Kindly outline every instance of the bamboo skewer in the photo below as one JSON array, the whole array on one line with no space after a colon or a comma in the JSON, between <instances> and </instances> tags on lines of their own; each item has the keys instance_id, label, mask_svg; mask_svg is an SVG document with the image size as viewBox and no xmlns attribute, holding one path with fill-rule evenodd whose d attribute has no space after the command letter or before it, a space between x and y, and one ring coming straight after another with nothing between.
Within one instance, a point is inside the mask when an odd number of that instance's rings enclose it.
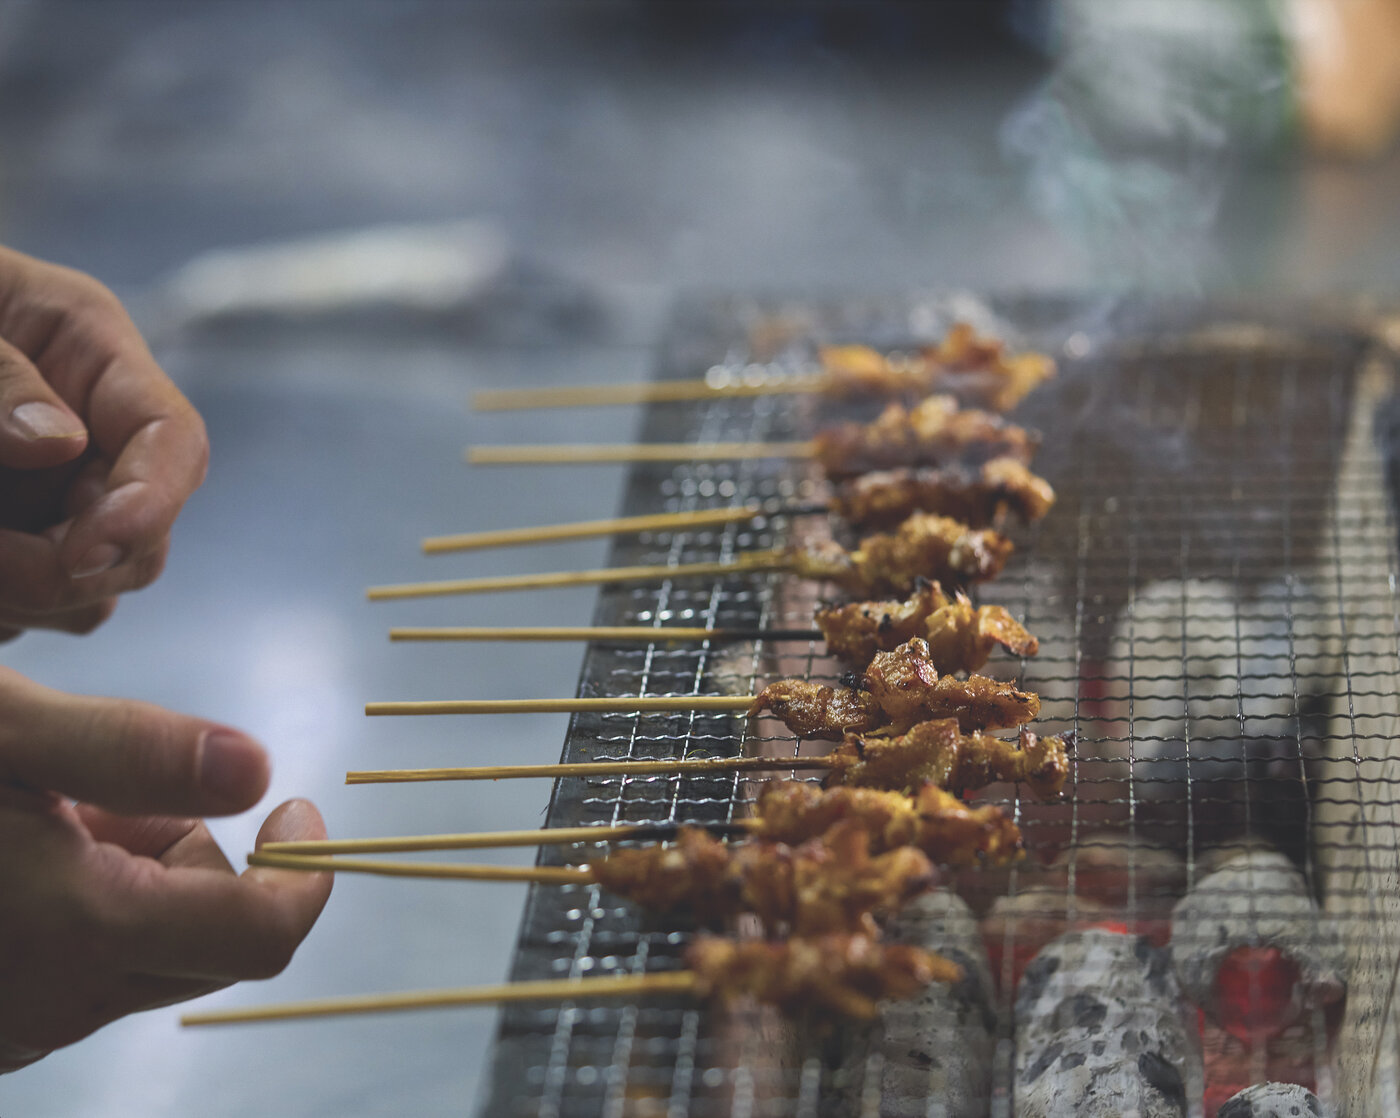
<instances>
[{"instance_id":1,"label":"bamboo skewer","mask_svg":"<svg viewBox=\"0 0 1400 1118\"><path fill-rule=\"evenodd\" d=\"M710 577L732 573L779 571L787 568L789 560L785 553L776 550L747 553L731 561L668 565L653 565L427 582L370 587L366 595L371 601L510 590L536 589L692 577Z\"/></svg>"},{"instance_id":2,"label":"bamboo skewer","mask_svg":"<svg viewBox=\"0 0 1400 1118\"><path fill-rule=\"evenodd\" d=\"M822 639L822 632L814 629L747 629L683 627L623 626L594 626L590 627L398 627L390 629L389 638L394 641L575 641L662 643L689 641L727 642L752 640L813 641Z\"/></svg>"},{"instance_id":3,"label":"bamboo skewer","mask_svg":"<svg viewBox=\"0 0 1400 1118\"><path fill-rule=\"evenodd\" d=\"M600 842L622 840L672 838L681 823L577 826L536 829L353 839L297 840L264 843L257 855L327 855L439 851ZM747 830L757 823L755 819L747 818L723 826Z\"/></svg>"},{"instance_id":4,"label":"bamboo skewer","mask_svg":"<svg viewBox=\"0 0 1400 1118\"><path fill-rule=\"evenodd\" d=\"M829 755L801 757L729 757L564 763L533 765L349 771L346 775L346 784L403 783L448 780L488 780L541 777L582 777L620 775L632 776L719 773L776 770L829 769L834 765Z\"/></svg>"},{"instance_id":5,"label":"bamboo skewer","mask_svg":"<svg viewBox=\"0 0 1400 1118\"><path fill-rule=\"evenodd\" d=\"M525 544L530 544L617 534L665 531L681 528L718 526L750 520L762 514L759 508L710 509L607 519L552 525L456 534L425 538L422 542L422 551L429 554Z\"/></svg>"},{"instance_id":6,"label":"bamboo skewer","mask_svg":"<svg viewBox=\"0 0 1400 1118\"><path fill-rule=\"evenodd\" d=\"M815 457L815 442L808 441L623 444L560 444L481 446L467 449L466 458L470 464L571 464L687 462L775 458L808 459Z\"/></svg>"},{"instance_id":7,"label":"bamboo skewer","mask_svg":"<svg viewBox=\"0 0 1400 1118\"><path fill-rule=\"evenodd\" d=\"M487 700L390 701L366 703L365 713L372 716L391 715L501 714L530 713L623 713L685 711L713 711L726 712L746 710L755 700L756 696L718 696L691 695L685 696L611 697Z\"/></svg>"},{"instance_id":8,"label":"bamboo skewer","mask_svg":"<svg viewBox=\"0 0 1400 1118\"><path fill-rule=\"evenodd\" d=\"M481 391L472 396L473 409L480 411L520 410L547 407L570 407L695 401L721 397L725 398L824 392L830 379L823 375L802 375L759 382L734 381L719 383L698 379L657 382Z\"/></svg>"},{"instance_id":9,"label":"bamboo skewer","mask_svg":"<svg viewBox=\"0 0 1400 1118\"><path fill-rule=\"evenodd\" d=\"M535 1001L562 1001L591 998L621 998L650 995L688 995L696 993L698 981L693 971L677 971L652 974L605 976L577 979L554 979L439 990L341 997L182 1015L181 1024L186 1027L311 1018L355 1014L473 1006Z\"/></svg>"},{"instance_id":10,"label":"bamboo skewer","mask_svg":"<svg viewBox=\"0 0 1400 1118\"><path fill-rule=\"evenodd\" d=\"M256 851L248 855L248 864L259 867L322 872L354 872L384 876L556 884L585 884L594 881L592 873L584 867L513 867L488 865L382 861L377 860Z\"/></svg>"}]
</instances>

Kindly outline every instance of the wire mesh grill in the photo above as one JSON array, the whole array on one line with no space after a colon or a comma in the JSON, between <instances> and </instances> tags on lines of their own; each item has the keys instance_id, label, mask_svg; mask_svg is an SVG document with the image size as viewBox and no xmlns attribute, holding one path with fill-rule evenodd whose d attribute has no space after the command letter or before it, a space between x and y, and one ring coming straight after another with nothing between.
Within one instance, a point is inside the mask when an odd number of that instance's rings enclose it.
<instances>
[{"instance_id":1,"label":"wire mesh grill","mask_svg":"<svg viewBox=\"0 0 1400 1118\"><path fill-rule=\"evenodd\" d=\"M1362 337L1343 329L1186 309L1093 316L1065 303L1024 301L997 306L993 320L1062 358L1061 376L1030 398L1016 418L1045 434L1035 468L1055 485L1059 501L1044 522L1012 533L1019 549L1001 578L981 589L981 602L1004 605L1040 638L1040 655L987 668L1041 694L1040 732L1076 729L1080 738L1064 803L1042 804L1003 784L979 798L1002 804L1020 825L1031 853L1012 869L963 871L948 880L977 918L996 986L989 1076L983 1098L939 1101L936 1075L917 1107L885 1095L888 1055L857 1028L820 1036L762 1010L720 1011L677 1000L514 1008L502 1014L484 1115L570 1116L1012 1114L1016 975L1044 941L1070 928L1101 925L1167 943L1173 905L1244 848L1280 853L1304 875L1305 903L1329 914L1346 946L1350 988L1346 1001L1307 1007L1284 1029L1259 1034L1199 1019L1207 1114L1234 1089L1271 1077L1307 1084L1347 1113L1374 1113L1375 1086L1393 1072L1389 993L1400 948L1395 916L1400 846L1392 759L1400 638L1395 530L1385 486L1388 459L1371 434L1391 384ZM660 375L774 373L822 339L901 343L970 312L956 300L907 300L825 309L706 305L682 314L662 355ZM747 525L618 541L612 563L687 563L783 545L804 528L778 510L820 499L823 484L809 465L755 461L635 469L623 506L627 514L760 502L774 514ZM535 888L526 907L512 977L519 979L677 969L690 930L579 885ZM583 695L751 693L781 675L835 680L843 669L816 644L756 642L721 645L590 646L579 687ZM752 575L603 590L596 623L799 629L810 624L812 597L783 575ZM725 714L576 715L563 748L565 761L793 753L800 744ZM755 786L745 777L563 779L552 794L549 825L728 821L745 812ZM779 396L649 408L643 440L802 439L831 415L811 399ZM598 846L545 848L544 864L586 862ZM1246 902L1261 921L1279 906L1262 886Z\"/></svg>"}]
</instances>

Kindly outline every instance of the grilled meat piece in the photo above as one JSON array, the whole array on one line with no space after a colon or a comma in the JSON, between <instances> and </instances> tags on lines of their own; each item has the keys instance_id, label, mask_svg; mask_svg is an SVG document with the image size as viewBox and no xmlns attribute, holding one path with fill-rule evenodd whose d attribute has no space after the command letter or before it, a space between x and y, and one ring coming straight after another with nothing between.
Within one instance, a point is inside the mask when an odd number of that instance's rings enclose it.
<instances>
[{"instance_id":1,"label":"grilled meat piece","mask_svg":"<svg viewBox=\"0 0 1400 1118\"><path fill-rule=\"evenodd\" d=\"M897 734L929 718L955 717L965 728L1010 727L1032 720L1039 711L1039 697L1007 683L976 675L964 680L937 674L926 642L916 637L893 650L876 654L860 681L860 689L835 687L798 680L781 680L762 689L747 712L751 717L768 709L799 736L839 741L846 733L859 733L886 726Z\"/></svg>"},{"instance_id":2,"label":"grilled meat piece","mask_svg":"<svg viewBox=\"0 0 1400 1118\"><path fill-rule=\"evenodd\" d=\"M822 346L818 354L826 376L826 392L836 397L913 397L935 391L952 394L965 404L974 404L998 411L1010 410L1033 389L1054 374L1054 363L1047 355L1031 352L1008 356L1001 341L979 335L966 323L955 323L941 343L924 347L912 353L887 355L865 345Z\"/></svg>"},{"instance_id":3,"label":"grilled meat piece","mask_svg":"<svg viewBox=\"0 0 1400 1118\"><path fill-rule=\"evenodd\" d=\"M1054 503L1055 495L1049 484L1013 457L998 457L976 468L959 465L936 468L905 468L876 471L858 476L835 486L830 509L849 522L865 528L890 528L917 511L952 517L975 527L999 524L1010 511L1026 522L1042 518Z\"/></svg>"},{"instance_id":4,"label":"grilled meat piece","mask_svg":"<svg viewBox=\"0 0 1400 1118\"><path fill-rule=\"evenodd\" d=\"M848 552L834 541L810 548L793 548L789 554L790 569L800 577L832 581L854 596L906 595L913 591L921 579L959 585L985 581L999 574L1015 547L1008 539L989 529L971 529L957 520L918 512L907 518L893 533L875 534L864 538L855 550Z\"/></svg>"},{"instance_id":5,"label":"grilled meat piece","mask_svg":"<svg viewBox=\"0 0 1400 1118\"><path fill-rule=\"evenodd\" d=\"M917 636L927 640L932 661L941 672L974 671L984 665L998 644L1016 656L1032 656L1038 652L1038 641L1001 606L974 607L966 596L958 592L951 600L938 583L923 581L906 600L865 601L825 607L817 612L815 619L826 640L830 652L848 661L866 663L880 651L889 651Z\"/></svg>"},{"instance_id":6,"label":"grilled meat piece","mask_svg":"<svg viewBox=\"0 0 1400 1118\"><path fill-rule=\"evenodd\" d=\"M916 637L893 650L876 654L862 677L863 688L874 697L893 731L898 733L930 718L955 717L964 729L999 728L1021 725L1033 719L1040 710L1039 696L1008 683L973 674L963 681L948 675L940 676L933 664L928 643Z\"/></svg>"},{"instance_id":7,"label":"grilled meat piece","mask_svg":"<svg viewBox=\"0 0 1400 1118\"><path fill-rule=\"evenodd\" d=\"M768 710L798 737L839 740L848 732L859 733L869 732L884 724L885 719L874 697L866 692L844 687L836 687L795 679L777 681L764 687L748 710L750 717Z\"/></svg>"},{"instance_id":8,"label":"grilled meat piece","mask_svg":"<svg viewBox=\"0 0 1400 1118\"><path fill-rule=\"evenodd\" d=\"M844 423L817 433L813 452L829 479L837 481L873 471L902 467L941 466L959 462L976 465L1004 456L1029 464L1039 440L1024 429L985 411L960 409L954 396L937 395L928 397L910 409L893 402L870 424Z\"/></svg>"},{"instance_id":9,"label":"grilled meat piece","mask_svg":"<svg viewBox=\"0 0 1400 1118\"><path fill-rule=\"evenodd\" d=\"M698 992L703 996L717 996L727 1003L747 996L776 1005L786 1013L822 1009L865 1020L874 1016L879 1000L909 997L933 981L951 983L961 980L961 968L941 957L918 947L882 944L866 935L836 935L813 938L794 938L783 941L746 940L740 941L710 937L698 937L687 953L687 963L699 978Z\"/></svg>"},{"instance_id":10,"label":"grilled meat piece","mask_svg":"<svg viewBox=\"0 0 1400 1118\"><path fill-rule=\"evenodd\" d=\"M855 821L845 820L832 827L822 838L794 846L769 840L726 845L699 828L682 828L674 844L621 850L590 867L602 887L652 910L684 913L703 923L717 923L743 912L756 914L769 934L814 935L875 929L872 913L887 914L935 883L935 869L923 853L906 845L872 857L869 836Z\"/></svg>"},{"instance_id":11,"label":"grilled meat piece","mask_svg":"<svg viewBox=\"0 0 1400 1118\"><path fill-rule=\"evenodd\" d=\"M973 808L933 784L922 785L911 798L899 792L844 785L823 789L805 781L775 781L765 786L756 803L756 834L772 842L799 843L824 835L838 823L849 819L858 823L869 835L872 854L907 845L918 847L935 863L958 867L984 864L1005 865L1021 854L1021 836L1018 828L996 804Z\"/></svg>"},{"instance_id":12,"label":"grilled meat piece","mask_svg":"<svg viewBox=\"0 0 1400 1118\"><path fill-rule=\"evenodd\" d=\"M732 872L731 848L698 828L680 828L675 843L621 849L588 866L597 882L607 890L653 911L686 914L703 921L719 921L741 910Z\"/></svg>"},{"instance_id":13,"label":"grilled meat piece","mask_svg":"<svg viewBox=\"0 0 1400 1118\"><path fill-rule=\"evenodd\" d=\"M939 389L956 393L959 397L996 411L1009 411L1031 391L1055 374L1055 362L1047 355L1031 351L1007 356L1003 341L989 336L979 336L971 325L965 322L956 322L949 330L941 342L920 351L920 355L930 367L944 370L943 375L932 381Z\"/></svg>"},{"instance_id":14,"label":"grilled meat piece","mask_svg":"<svg viewBox=\"0 0 1400 1118\"><path fill-rule=\"evenodd\" d=\"M1074 745L1074 734L1042 737L1024 728L1015 743L980 733L963 734L954 718L923 722L902 735L894 737L848 735L831 756L835 764L825 782L827 786L844 785L911 790L930 782L956 795L999 781L1024 781L1039 799L1058 799L1069 771L1068 752Z\"/></svg>"}]
</instances>

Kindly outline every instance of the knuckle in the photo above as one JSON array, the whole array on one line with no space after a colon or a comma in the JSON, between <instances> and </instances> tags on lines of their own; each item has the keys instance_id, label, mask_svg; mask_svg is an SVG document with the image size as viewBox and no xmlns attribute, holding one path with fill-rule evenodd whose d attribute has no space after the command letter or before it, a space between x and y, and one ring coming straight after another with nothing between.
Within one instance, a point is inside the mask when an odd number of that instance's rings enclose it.
<instances>
[{"instance_id":1,"label":"knuckle","mask_svg":"<svg viewBox=\"0 0 1400 1118\"><path fill-rule=\"evenodd\" d=\"M79 272L71 272L69 276L70 288L70 305L75 311L86 312L102 316L125 313L120 300L105 284L88 274Z\"/></svg>"},{"instance_id":2,"label":"knuckle","mask_svg":"<svg viewBox=\"0 0 1400 1118\"><path fill-rule=\"evenodd\" d=\"M193 784L196 780L194 749L186 748L179 727L157 708L129 700L112 700L94 709L92 718L94 735L116 747L117 764L127 771L123 774L131 787L169 788Z\"/></svg>"}]
</instances>

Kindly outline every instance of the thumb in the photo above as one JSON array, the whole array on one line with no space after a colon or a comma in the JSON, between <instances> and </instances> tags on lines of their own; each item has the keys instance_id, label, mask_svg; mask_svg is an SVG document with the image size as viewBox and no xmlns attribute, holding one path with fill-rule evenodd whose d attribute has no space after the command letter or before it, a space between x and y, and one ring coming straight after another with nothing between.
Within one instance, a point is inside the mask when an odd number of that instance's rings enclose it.
<instances>
[{"instance_id":1,"label":"thumb","mask_svg":"<svg viewBox=\"0 0 1400 1118\"><path fill-rule=\"evenodd\" d=\"M36 469L63 464L76 458L87 446L88 432L83 422L56 393L38 370L20 350L0 339L0 465L21 469Z\"/></svg>"},{"instance_id":2,"label":"thumb","mask_svg":"<svg viewBox=\"0 0 1400 1118\"><path fill-rule=\"evenodd\" d=\"M266 790L270 776L268 759L260 744L236 730L140 702L72 695L45 688L9 670L0 670L0 780L59 793L118 812L192 816L234 814L254 805Z\"/></svg>"}]
</instances>

